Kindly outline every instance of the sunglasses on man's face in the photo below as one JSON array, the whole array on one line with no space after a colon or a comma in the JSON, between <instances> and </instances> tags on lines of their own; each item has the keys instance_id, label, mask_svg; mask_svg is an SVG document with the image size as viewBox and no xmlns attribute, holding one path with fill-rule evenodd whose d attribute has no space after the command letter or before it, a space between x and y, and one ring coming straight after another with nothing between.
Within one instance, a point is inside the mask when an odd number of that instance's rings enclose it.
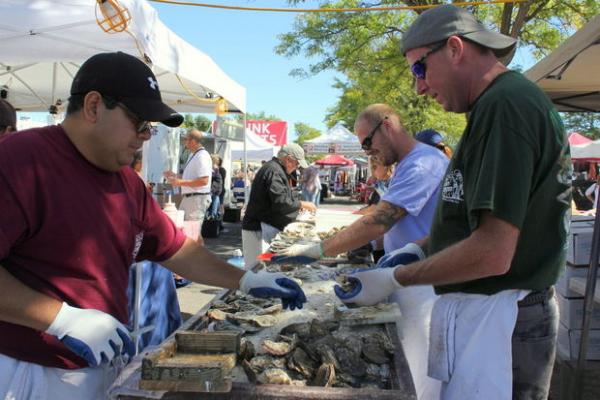
<instances>
[{"instance_id":1,"label":"sunglasses on man's face","mask_svg":"<svg viewBox=\"0 0 600 400\"><path fill-rule=\"evenodd\" d=\"M413 63L410 68L413 75L416 79L424 80L426 77L426 72L427 68L426 61L427 57L436 52L440 50L446 45L447 41L445 41L432 48L421 56L418 60Z\"/></svg>"},{"instance_id":2,"label":"sunglasses on man's face","mask_svg":"<svg viewBox=\"0 0 600 400\"><path fill-rule=\"evenodd\" d=\"M384 117L383 119L379 121L371 131L365 138L361 143L361 147L363 151L367 151L371 150L373 137L378 129L380 128L382 124L387 118L388 117Z\"/></svg>"},{"instance_id":3,"label":"sunglasses on man's face","mask_svg":"<svg viewBox=\"0 0 600 400\"><path fill-rule=\"evenodd\" d=\"M122 109L129 120L131 121L134 126L136 133L140 134L149 131L154 134L156 127L154 123L149 121L144 121L139 118L136 114L127 107L116 98L106 95L102 95L103 100L106 105L109 109L113 109L114 107L118 107Z\"/></svg>"},{"instance_id":4,"label":"sunglasses on man's face","mask_svg":"<svg viewBox=\"0 0 600 400\"><path fill-rule=\"evenodd\" d=\"M133 124L137 133L143 133L147 131L153 132L155 128L152 122L140 120L134 113L121 103L117 103L116 105L123 110L128 118Z\"/></svg>"}]
</instances>

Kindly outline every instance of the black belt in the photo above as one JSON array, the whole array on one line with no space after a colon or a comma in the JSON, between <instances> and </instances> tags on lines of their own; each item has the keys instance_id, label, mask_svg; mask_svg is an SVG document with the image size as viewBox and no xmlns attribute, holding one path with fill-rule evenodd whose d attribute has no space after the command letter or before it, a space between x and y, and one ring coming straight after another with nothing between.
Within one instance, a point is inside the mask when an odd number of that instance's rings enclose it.
<instances>
[{"instance_id":1,"label":"black belt","mask_svg":"<svg viewBox=\"0 0 600 400\"><path fill-rule=\"evenodd\" d=\"M189 197L203 195L210 195L210 193L200 193L196 192L198 193L191 193L183 194L184 197Z\"/></svg>"},{"instance_id":2,"label":"black belt","mask_svg":"<svg viewBox=\"0 0 600 400\"><path fill-rule=\"evenodd\" d=\"M551 299L554 295L554 286L538 291L533 291L530 293L520 301L518 303L518 307L525 307L534 305L542 303L547 301Z\"/></svg>"}]
</instances>

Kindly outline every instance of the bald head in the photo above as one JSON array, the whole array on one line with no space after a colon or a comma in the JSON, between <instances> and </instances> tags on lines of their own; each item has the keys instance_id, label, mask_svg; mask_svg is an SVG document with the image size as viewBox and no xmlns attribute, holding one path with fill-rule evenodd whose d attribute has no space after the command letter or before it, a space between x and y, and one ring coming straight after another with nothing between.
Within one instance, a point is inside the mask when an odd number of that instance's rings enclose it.
<instances>
[{"instance_id":1,"label":"bald head","mask_svg":"<svg viewBox=\"0 0 600 400\"><path fill-rule=\"evenodd\" d=\"M386 104L379 103L370 105L363 110L358 116L355 122L354 130L364 150L377 161L386 166L394 164L410 152L416 143L414 139L408 133L402 124L399 115L393 108Z\"/></svg>"},{"instance_id":2,"label":"bald head","mask_svg":"<svg viewBox=\"0 0 600 400\"><path fill-rule=\"evenodd\" d=\"M397 130L406 133L405 129L401 123L399 115L393 108L386 104L380 103L368 105L358 116L355 122L355 130L358 123L365 122L373 126L386 118L392 126Z\"/></svg>"}]
</instances>

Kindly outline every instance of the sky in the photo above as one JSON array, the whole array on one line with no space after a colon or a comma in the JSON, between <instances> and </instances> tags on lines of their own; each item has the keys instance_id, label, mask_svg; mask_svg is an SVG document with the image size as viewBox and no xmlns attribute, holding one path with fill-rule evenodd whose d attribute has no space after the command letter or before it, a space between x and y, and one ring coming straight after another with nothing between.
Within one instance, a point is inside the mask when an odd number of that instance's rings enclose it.
<instances>
[{"instance_id":1,"label":"sky","mask_svg":"<svg viewBox=\"0 0 600 400\"><path fill-rule=\"evenodd\" d=\"M279 41L277 36L292 31L295 18L300 14L295 13L232 11L190 6L180 6L151 2L152 6L158 10L160 19L172 30L184 39L211 57L228 75L247 89L247 111L253 113L264 111L267 115L274 115L288 122L288 141L295 140L293 125L298 122L303 122L323 132L327 130L323 121L328 109L335 105L340 92L332 87L335 77L344 78L332 72L324 72L312 77L300 80L289 75L290 71L296 68L303 68L316 61L299 56L290 59L276 54L274 50ZM257 7L270 7L285 8L288 4L283 0L238 0L234 1L216 0L208 3ZM527 51L518 51L511 66L519 65L523 71L527 69L535 63ZM308 1L301 7L308 8L316 8L316 1Z\"/></svg>"},{"instance_id":2,"label":"sky","mask_svg":"<svg viewBox=\"0 0 600 400\"><path fill-rule=\"evenodd\" d=\"M152 2L151 5L158 11L160 19L174 32L212 58L226 74L247 89L247 111L253 113L264 111L267 115L274 115L288 122L288 141L293 140L293 128L295 123L303 122L323 132L327 130L324 121L327 108L334 105L339 94L332 86L336 74L330 72L322 73L316 76L301 80L289 75L291 70L308 66L310 61L302 57L289 59L276 54L274 48L279 42L277 36L291 31L297 13L277 13L221 10L190 6L179 6ZM218 0L209 3L257 7L287 7L286 2L282 0L236 0L235 2ZM307 8L312 7L312 2L307 2Z\"/></svg>"}]
</instances>

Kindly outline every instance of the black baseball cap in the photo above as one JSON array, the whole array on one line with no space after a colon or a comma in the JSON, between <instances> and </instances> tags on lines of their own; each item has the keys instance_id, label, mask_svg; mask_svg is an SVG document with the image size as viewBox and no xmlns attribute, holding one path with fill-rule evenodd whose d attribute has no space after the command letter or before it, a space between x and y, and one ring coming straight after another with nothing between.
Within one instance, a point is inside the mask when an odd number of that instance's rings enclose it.
<instances>
[{"instance_id":1,"label":"black baseball cap","mask_svg":"<svg viewBox=\"0 0 600 400\"><path fill-rule=\"evenodd\" d=\"M73 80L70 92L71 96L84 95L91 91L96 91L103 95L115 98L133 112L143 121L160 122L171 127L178 127L183 121L183 116L162 102L161 96L156 77L151 70L144 62L133 56L122 52L96 54L83 63Z\"/></svg>"},{"instance_id":2,"label":"black baseball cap","mask_svg":"<svg viewBox=\"0 0 600 400\"><path fill-rule=\"evenodd\" d=\"M403 35L402 40L402 51L404 55L411 49L427 46L444 40L454 35L465 38L492 50L498 59L506 65L510 62L516 49L516 39L487 29L483 24L476 20L474 16L466 10L450 4L446 4L425 11L417 18Z\"/></svg>"}]
</instances>

